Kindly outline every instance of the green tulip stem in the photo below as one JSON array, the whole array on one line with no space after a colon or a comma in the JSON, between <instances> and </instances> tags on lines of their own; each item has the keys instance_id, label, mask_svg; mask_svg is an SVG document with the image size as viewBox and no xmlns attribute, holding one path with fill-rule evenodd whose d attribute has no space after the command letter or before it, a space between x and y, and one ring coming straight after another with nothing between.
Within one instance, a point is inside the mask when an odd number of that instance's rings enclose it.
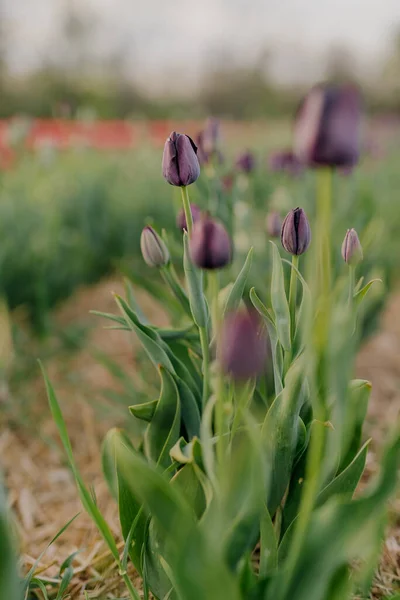
<instances>
[{"instance_id":1,"label":"green tulip stem","mask_svg":"<svg viewBox=\"0 0 400 600\"><path fill-rule=\"evenodd\" d=\"M349 304L351 305L353 300L355 284L355 269L353 266L349 265Z\"/></svg>"},{"instance_id":2,"label":"green tulip stem","mask_svg":"<svg viewBox=\"0 0 400 600\"><path fill-rule=\"evenodd\" d=\"M296 311L297 289L297 281L298 279L296 271L298 269L299 261L299 256L293 254L292 259L292 265L290 278L289 297L290 323L291 344L293 348L293 345L296 328Z\"/></svg>"},{"instance_id":3,"label":"green tulip stem","mask_svg":"<svg viewBox=\"0 0 400 600\"><path fill-rule=\"evenodd\" d=\"M331 213L332 195L333 171L330 167L317 170L317 225L316 229L317 237L317 253L319 258L318 273L318 278L320 286L319 292L325 300L329 298L331 287L331 234Z\"/></svg>"},{"instance_id":4,"label":"green tulip stem","mask_svg":"<svg viewBox=\"0 0 400 600\"><path fill-rule=\"evenodd\" d=\"M189 196L187 186L183 186L182 185L181 190L183 205L186 221L187 227L187 231L190 239L192 233L193 225L193 221L190 204Z\"/></svg>"},{"instance_id":5,"label":"green tulip stem","mask_svg":"<svg viewBox=\"0 0 400 600\"><path fill-rule=\"evenodd\" d=\"M207 328L205 327L199 327L199 333L202 352L202 366L203 384L202 401L202 405L203 413L209 398L209 391L210 369L210 359L209 344Z\"/></svg>"},{"instance_id":6,"label":"green tulip stem","mask_svg":"<svg viewBox=\"0 0 400 600\"><path fill-rule=\"evenodd\" d=\"M217 453L217 461L221 469L222 468L224 457L225 448L224 423L224 380L223 375L218 364L217 371L215 393L216 398L215 409L215 431L217 439L217 443L216 447ZM208 276L212 321L214 346L217 347L220 332L221 320L221 316L219 312L219 305L218 301L219 291L218 271L209 271Z\"/></svg>"}]
</instances>

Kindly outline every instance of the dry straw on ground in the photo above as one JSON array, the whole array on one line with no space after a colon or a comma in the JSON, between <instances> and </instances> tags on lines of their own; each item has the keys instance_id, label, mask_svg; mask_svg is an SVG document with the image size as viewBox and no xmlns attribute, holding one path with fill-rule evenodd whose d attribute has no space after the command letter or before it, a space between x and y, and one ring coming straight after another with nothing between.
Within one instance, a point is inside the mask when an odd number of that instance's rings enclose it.
<instances>
[{"instance_id":1,"label":"dry straw on ground","mask_svg":"<svg viewBox=\"0 0 400 600\"><path fill-rule=\"evenodd\" d=\"M24 566L27 570L57 531L76 514L80 512L78 517L47 552L39 563L38 572L51 583L57 577L61 563L72 553L78 551L74 559L74 576L69 592L69 598L83 598L83 591L87 590L89 598L105 599L125 596L125 592L115 567L105 546L91 521L82 510L70 472L58 443L58 435L48 411L42 382L39 375L14 393L29 394L32 399L27 415L31 424L20 426L15 418L3 425L0 435L0 454L10 496L10 502L15 514ZM121 544L116 506L110 496L101 473L99 449L105 431L116 424L110 411L110 419L99 418L96 408L97 399L104 388L116 387L115 381L92 354L91 349L107 352L125 368L135 370L132 340L125 332L103 330L103 322L88 315L90 308L114 312L115 306L112 291L122 292L120 284L112 279L79 292L61 308L57 315L57 322L62 326L83 321L92 323L93 327L84 349L45 361L46 366L57 390L71 436L74 453L85 480L95 491L98 502L114 534ZM395 295L390 302L383 320L381 331L364 346L357 360L357 375L373 381L373 394L368 424L368 434L372 436L373 442L368 458L368 476L374 475L377 468L377 457L384 441L388 426L397 418L400 404L400 322L397 318L400 295ZM383 557L374 585L373 598L381 600L400 587L400 499L391 506L391 523L383 549ZM157 316L161 325L163 318L151 302L147 302L148 309Z\"/></svg>"}]
</instances>

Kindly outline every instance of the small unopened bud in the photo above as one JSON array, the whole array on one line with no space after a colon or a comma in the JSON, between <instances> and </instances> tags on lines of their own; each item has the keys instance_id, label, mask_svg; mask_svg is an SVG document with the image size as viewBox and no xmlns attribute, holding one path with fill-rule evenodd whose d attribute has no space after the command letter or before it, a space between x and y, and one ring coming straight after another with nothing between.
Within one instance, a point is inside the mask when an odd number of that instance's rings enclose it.
<instances>
[{"instance_id":1,"label":"small unopened bud","mask_svg":"<svg viewBox=\"0 0 400 600\"><path fill-rule=\"evenodd\" d=\"M282 220L280 215L278 211L272 211L267 214L266 221L266 228L268 236L272 238L279 238L281 234L282 224Z\"/></svg>"},{"instance_id":2,"label":"small unopened bud","mask_svg":"<svg viewBox=\"0 0 400 600\"><path fill-rule=\"evenodd\" d=\"M200 174L200 167L197 155L197 147L191 138L184 134L172 132L166 142L164 148L162 163L162 170L164 178L172 185L177 186L186 186L191 184L197 180Z\"/></svg>"},{"instance_id":3,"label":"small unopened bud","mask_svg":"<svg viewBox=\"0 0 400 600\"><path fill-rule=\"evenodd\" d=\"M146 226L143 230L141 235L140 244L142 255L147 265L151 267L161 267L167 265L170 259L168 248L164 242L151 226Z\"/></svg>"},{"instance_id":4,"label":"small unopened bud","mask_svg":"<svg viewBox=\"0 0 400 600\"><path fill-rule=\"evenodd\" d=\"M347 230L342 246L342 256L344 260L348 265L352 266L356 266L363 260L363 254L362 247L357 233L354 228Z\"/></svg>"},{"instance_id":5,"label":"small unopened bud","mask_svg":"<svg viewBox=\"0 0 400 600\"><path fill-rule=\"evenodd\" d=\"M300 208L297 208L290 211L283 221L281 233L281 241L282 245L286 251L293 255L302 255L308 248L311 241L311 232L309 223L304 210Z\"/></svg>"},{"instance_id":6,"label":"small unopened bud","mask_svg":"<svg viewBox=\"0 0 400 600\"><path fill-rule=\"evenodd\" d=\"M232 247L230 238L224 226L207 215L203 215L194 225L189 243L190 255L192 262L198 267L204 269L218 269L224 267L230 263L232 259Z\"/></svg>"},{"instance_id":7,"label":"small unopened bud","mask_svg":"<svg viewBox=\"0 0 400 600\"><path fill-rule=\"evenodd\" d=\"M238 170L242 171L247 174L251 173L255 168L256 161L253 153L249 151L246 151L239 156L236 161L236 166Z\"/></svg>"},{"instance_id":8,"label":"small unopened bud","mask_svg":"<svg viewBox=\"0 0 400 600\"><path fill-rule=\"evenodd\" d=\"M186 216L183 208L181 208L177 216L177 227L182 230L187 230ZM195 204L191 204L190 206L192 217L193 223L197 222L200 219L201 215L201 209Z\"/></svg>"},{"instance_id":9,"label":"small unopened bud","mask_svg":"<svg viewBox=\"0 0 400 600\"><path fill-rule=\"evenodd\" d=\"M294 153L290 150L286 150L273 153L269 158L269 167L271 171L276 172L284 172L290 175L295 176L300 175L304 169L304 165L300 162Z\"/></svg>"},{"instance_id":10,"label":"small unopened bud","mask_svg":"<svg viewBox=\"0 0 400 600\"><path fill-rule=\"evenodd\" d=\"M236 380L246 380L258 376L266 369L267 347L267 340L265 331L258 313L246 309L242 309L235 312L228 314L222 325L220 338L217 349L217 355L219 363L223 372L230 375Z\"/></svg>"}]
</instances>

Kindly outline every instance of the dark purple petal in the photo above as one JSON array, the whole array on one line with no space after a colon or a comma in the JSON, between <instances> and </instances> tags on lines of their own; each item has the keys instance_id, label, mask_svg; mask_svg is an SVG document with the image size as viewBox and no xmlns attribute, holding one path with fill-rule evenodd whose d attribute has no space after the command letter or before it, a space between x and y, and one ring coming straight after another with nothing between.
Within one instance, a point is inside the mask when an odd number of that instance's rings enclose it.
<instances>
[{"instance_id":1,"label":"dark purple petal","mask_svg":"<svg viewBox=\"0 0 400 600\"><path fill-rule=\"evenodd\" d=\"M311 232L309 223L305 213L302 208L297 208L290 211L283 221L281 233L281 241L282 245L286 251L293 255L302 255L308 248L311 241Z\"/></svg>"},{"instance_id":2,"label":"dark purple petal","mask_svg":"<svg viewBox=\"0 0 400 600\"><path fill-rule=\"evenodd\" d=\"M258 315L254 310L250 312L245 309L230 314L226 317L223 323L217 351L218 353L218 359L223 372L230 375L237 380L246 380L257 376L266 370L267 346L267 341L265 329Z\"/></svg>"},{"instance_id":3,"label":"dark purple petal","mask_svg":"<svg viewBox=\"0 0 400 600\"><path fill-rule=\"evenodd\" d=\"M309 165L348 167L354 166L358 162L360 151L361 113L361 99L358 90L351 86L320 86L313 88L303 101L296 115L294 135L294 147L297 157Z\"/></svg>"},{"instance_id":4,"label":"dark purple petal","mask_svg":"<svg viewBox=\"0 0 400 600\"><path fill-rule=\"evenodd\" d=\"M170 136L165 143L162 164L162 170L164 178L172 185L177 186L184 186L189 185L195 181L200 176L200 167L197 155L197 146L189 136L172 132Z\"/></svg>"},{"instance_id":5,"label":"dark purple petal","mask_svg":"<svg viewBox=\"0 0 400 600\"><path fill-rule=\"evenodd\" d=\"M256 161L253 152L247 151L238 156L236 161L236 165L237 169L242 171L248 174L254 170Z\"/></svg>"},{"instance_id":6,"label":"dark purple petal","mask_svg":"<svg viewBox=\"0 0 400 600\"><path fill-rule=\"evenodd\" d=\"M191 237L189 241L190 254L192 262L201 269L218 269L224 267L230 263L232 259L232 248L230 239L226 230L222 224L207 216L206 215L194 224Z\"/></svg>"}]
</instances>

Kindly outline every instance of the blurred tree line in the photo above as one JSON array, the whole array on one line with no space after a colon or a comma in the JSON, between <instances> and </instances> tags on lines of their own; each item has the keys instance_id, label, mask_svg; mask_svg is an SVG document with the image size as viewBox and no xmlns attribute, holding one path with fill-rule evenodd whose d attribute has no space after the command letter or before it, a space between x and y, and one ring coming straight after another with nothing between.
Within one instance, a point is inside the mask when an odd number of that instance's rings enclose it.
<instances>
[{"instance_id":1,"label":"blurred tree line","mask_svg":"<svg viewBox=\"0 0 400 600\"><path fill-rule=\"evenodd\" d=\"M57 44L57 54L48 57L37 71L22 77L16 77L7 70L7 29L0 13L0 119L16 114L24 114L40 117L73 117L89 113L98 118L201 118L209 114L228 118L241 119L282 116L292 113L303 90L301 85L278 85L269 68L271 56L267 53L251 66L245 67L235 64L229 55L216 57L211 61L201 83L200 92L193 98L165 95L158 97L145 92L126 75L124 47L101 61L91 52L94 23L85 19L73 9L73 5L66 0L62 31ZM376 75L362 81L352 55L345 47L330 48L327 56L324 78L337 81L349 81L361 84L365 92L367 105L373 111L383 111L388 110L400 113L400 30L395 38L390 56Z\"/></svg>"}]
</instances>

